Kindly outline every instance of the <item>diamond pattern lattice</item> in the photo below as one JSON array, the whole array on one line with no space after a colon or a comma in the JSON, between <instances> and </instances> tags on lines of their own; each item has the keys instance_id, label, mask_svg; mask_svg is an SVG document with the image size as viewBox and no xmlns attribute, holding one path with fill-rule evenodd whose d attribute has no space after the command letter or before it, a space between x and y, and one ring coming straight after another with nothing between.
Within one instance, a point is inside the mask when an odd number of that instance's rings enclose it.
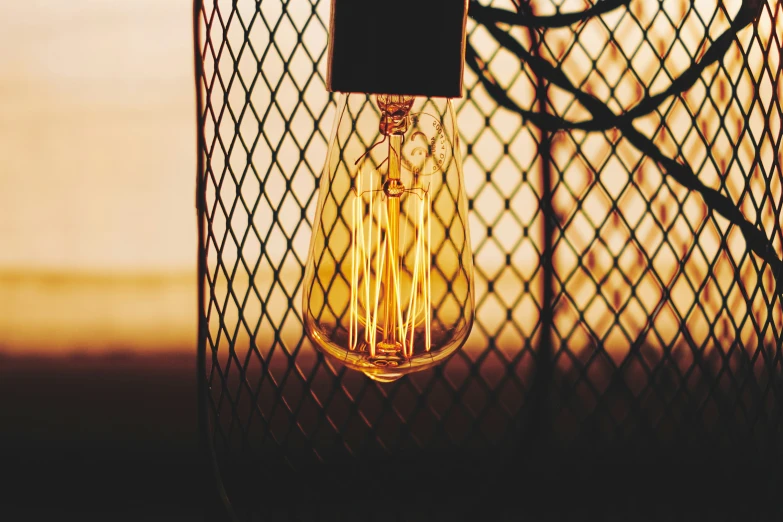
<instances>
[{"instance_id":1,"label":"diamond pattern lattice","mask_svg":"<svg viewBox=\"0 0 783 522\"><path fill-rule=\"evenodd\" d=\"M775 1L644 2L635 0L514 0L471 3L464 97L457 101L476 276L476 322L468 344L442 367L383 386L325 360L304 336L301 320L301 282L316 202L316 190L334 114L334 96L324 90L329 2L322 0L266 2L216 0L195 3L200 139L199 201L201 304L200 345L204 424L218 472L240 518L300 509L297 518L318 516L288 498L333 499L327 491L352 491L349 503L359 510L363 489L388 484L411 483L404 501L383 505L392 512L417 501L415 483L455 494L437 516L486 512L489 495L498 495L500 470L535 468L536 455L558 455L560 466L583 448L645 448L651 451L723 451L740 446L751 455L780 455L781 345L782 204L780 75L783 7ZM491 478L455 480L483 472Z\"/></svg>"}]
</instances>

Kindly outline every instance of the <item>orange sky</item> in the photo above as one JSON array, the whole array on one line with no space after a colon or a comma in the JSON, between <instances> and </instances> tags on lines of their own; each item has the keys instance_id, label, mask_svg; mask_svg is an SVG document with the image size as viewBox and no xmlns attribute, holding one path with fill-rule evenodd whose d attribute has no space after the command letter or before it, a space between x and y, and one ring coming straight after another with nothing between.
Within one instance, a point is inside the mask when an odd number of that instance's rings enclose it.
<instances>
[{"instance_id":1,"label":"orange sky","mask_svg":"<svg viewBox=\"0 0 783 522\"><path fill-rule=\"evenodd\" d=\"M46 1L0 2L0 48L13 51L0 53L0 293L0 353L70 353L139 350L193 350L195 335L195 136L194 97L192 83L191 4L189 0Z\"/></svg>"}]
</instances>

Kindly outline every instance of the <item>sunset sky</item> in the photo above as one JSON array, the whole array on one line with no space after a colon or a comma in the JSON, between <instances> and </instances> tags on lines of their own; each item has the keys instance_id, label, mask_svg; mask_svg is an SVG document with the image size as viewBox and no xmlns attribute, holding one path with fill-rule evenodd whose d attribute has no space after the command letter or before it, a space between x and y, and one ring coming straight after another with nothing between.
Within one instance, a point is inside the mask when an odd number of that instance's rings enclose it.
<instances>
[{"instance_id":1,"label":"sunset sky","mask_svg":"<svg viewBox=\"0 0 783 522\"><path fill-rule=\"evenodd\" d=\"M0 270L150 273L193 270L195 235L194 193L195 159L194 95L192 85L191 4L188 0L151 1L77 0L67 2L41 1L0 3L0 45L14 51L0 53L0 238Z\"/></svg>"},{"instance_id":2,"label":"sunset sky","mask_svg":"<svg viewBox=\"0 0 783 522\"><path fill-rule=\"evenodd\" d=\"M71 0L0 2L0 45L13 51L0 53L0 295L0 351L38 351L65 353L88 351L194 349L196 316L195 113L190 0ZM559 272L568 272L588 250L597 256L596 274L613 265L611 256L631 239L626 226L601 230L608 247L591 240L596 232L586 213L598 223L616 207L627 217L636 215L645 200L656 200L646 220L666 208L679 208L697 224L706 218L706 206L678 185L659 191L663 178L656 162L648 161L632 167L637 187L622 194L609 191L627 186L629 177L619 160L637 154L627 143L614 143L611 134L591 133L579 147L561 135L554 142L553 161L569 167L561 176L571 189L555 191L552 202L562 219L571 221L554 261ZM623 23L620 11L602 18L615 27L616 47L629 54L640 48L632 63L644 78L612 89L608 84L629 77L625 62L608 59L593 63L587 50L598 56L608 44L603 20L593 20L580 30L580 46L570 46L571 31L549 31L546 41L568 77L585 79L585 89L603 96L619 93L608 105L617 113L634 104L643 87L655 93L669 85L669 75L655 74L663 65L672 77L680 75L710 39L724 32L730 23L725 14L715 15L707 32L698 16L685 16L685 4L666 4L667 16L682 21L681 41L671 47L671 28L658 27L660 4L633 2L632 10L638 22ZM518 239L521 232L509 214L524 215L538 206L536 174L517 192L514 188L526 169L537 173L535 127L523 128L509 150L522 167L495 158L508 134L521 128L520 117L500 110L492 115L492 132L484 132L488 119L467 102L459 117L460 132L474 153L465 158L465 187L475 204L470 226L477 266L494 275L506 267L505 245L484 241L489 221L479 221L501 211L506 190L517 193L515 206L495 225L496 237ZM747 180L742 170L753 161L746 136L737 161L726 136L716 134L720 116L703 99L705 92L699 84L679 101L665 104L665 123L675 134L655 133L664 116L638 120L639 130L656 139L663 153L699 158L709 155L728 170L721 176L708 165L699 171L700 180L714 187L723 183L734 200ZM668 244L651 264L673 289L672 304L686 310L698 297L691 289L680 290L668 268L695 241L692 232L677 212L668 212ZM758 77L764 63L760 54L751 54L751 71L740 68L743 48L754 45L746 29L726 54L728 71L745 71L725 116L727 133L734 133L743 119L740 108L756 95L749 73ZM575 313L597 292L590 277L573 277L565 291L579 302L559 315L564 331L587 324L599 329L614 312L602 299L582 315ZM640 301L626 311L634 332L641 329L663 294L651 274L639 286ZM714 65L701 75L718 105L729 105L730 79ZM489 66L501 83L511 81L521 63L509 53L500 51ZM537 272L539 259L523 242L513 252L514 268L524 275ZM514 306L514 319L527 332L538 322L537 308L529 299ZM530 104L537 90L523 74L508 89L512 96ZM693 127L695 120L715 141L688 140L681 146L673 138ZM699 241L710 252L719 246L718 228L727 226L720 220L700 234ZM507 313L494 294L489 305L477 310L483 320L501 320ZM478 30L470 39L480 54L494 55L498 44ZM600 288L605 296L619 296L629 285L616 273ZM294 19L306 20L312 4L293 0L287 6ZM656 317L662 330L679 328L668 304ZM714 271L721 284L734 280L734 271L726 261ZM557 108L569 106L571 96L552 88L549 99ZM472 103L491 108L495 105L479 88L472 95ZM263 108L270 95L260 86L253 91L253 103ZM763 114L755 109L747 123L751 130L763 127ZM758 94L767 101L773 97L770 80L760 81ZM744 244L737 230L728 237L729 247L740 253ZM706 278L706 271L695 257L685 271ZM701 13L714 13L718 2L702 0L695 4ZM768 46L769 16L760 19L761 44ZM482 159L495 170L495 188L487 186ZM650 26L649 43L639 44L639 22ZM777 153L766 145L760 151L768 164ZM596 167L599 171L603 190L591 190ZM662 238L658 225L636 230ZM290 64L310 75L311 61ZM513 278L510 292L520 295L522 280ZM624 261L638 266L637 257L630 248ZM752 218L754 210L746 197L741 208ZM265 45L262 30L254 37L260 49ZM315 31L316 41L325 44L325 31ZM284 68L267 66L266 73L273 76ZM466 86L476 82L476 77L466 71ZM240 4L253 16L254 2ZM251 72L258 66L245 52ZM478 278L479 298L486 282ZM227 54L221 66L233 67ZM570 117L583 118L577 106ZM313 87L317 100L327 96ZM530 225L534 242L538 223ZM235 84L234 95L245 96ZM743 275L754 268L746 262Z\"/></svg>"},{"instance_id":3,"label":"sunset sky","mask_svg":"<svg viewBox=\"0 0 783 522\"><path fill-rule=\"evenodd\" d=\"M0 53L0 233L0 328L3 332L0 352L71 352L136 349L191 349L195 335L195 115L192 70L191 2L187 0L77 1L0 2L0 45L11 52Z\"/></svg>"}]
</instances>

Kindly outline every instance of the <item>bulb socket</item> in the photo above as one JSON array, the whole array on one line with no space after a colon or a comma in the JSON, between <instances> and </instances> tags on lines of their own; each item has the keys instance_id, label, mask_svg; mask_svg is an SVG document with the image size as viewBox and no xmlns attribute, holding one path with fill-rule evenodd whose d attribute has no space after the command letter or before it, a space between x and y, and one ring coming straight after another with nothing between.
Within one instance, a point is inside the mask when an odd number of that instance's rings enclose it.
<instances>
[{"instance_id":1,"label":"bulb socket","mask_svg":"<svg viewBox=\"0 0 783 522\"><path fill-rule=\"evenodd\" d=\"M456 98L462 96L463 69L464 65L468 0L332 0L328 52L327 88L333 92L409 95Z\"/></svg>"}]
</instances>

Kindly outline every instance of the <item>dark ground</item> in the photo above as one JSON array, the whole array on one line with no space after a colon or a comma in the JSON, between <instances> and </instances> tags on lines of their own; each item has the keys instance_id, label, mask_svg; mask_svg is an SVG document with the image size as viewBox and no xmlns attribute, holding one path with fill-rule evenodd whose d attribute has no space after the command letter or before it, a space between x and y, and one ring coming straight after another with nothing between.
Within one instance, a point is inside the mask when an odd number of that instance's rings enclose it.
<instances>
[{"instance_id":1,"label":"dark ground","mask_svg":"<svg viewBox=\"0 0 783 522\"><path fill-rule=\"evenodd\" d=\"M218 520L205 514L205 499L212 498L198 449L194 356L184 355L130 355L52 358L0 357L0 471L4 481L0 493L0 520L17 522L46 520L113 521L153 521ZM234 474L241 484L229 485L234 494L262 500L282 520L312 519L314 514L327 520L506 520L561 521L581 520L632 521L640 520L783 521L783 472L778 454L766 457L739 445L719 452L695 439L688 447L646 451L644 445L628 448L584 446L568 453L532 452L518 461L492 462L482 454L431 455L432 461L380 463L389 470L388 484L399 484L399 470L438 470L433 476L466 477L445 485L418 472L403 479L421 482L424 495L399 497L397 502L406 505L411 518L371 518L363 506L361 488L372 485L380 467L371 462L335 470L312 470L305 481L301 475L282 476L271 461L240 463L247 472ZM431 517L418 507L426 503Z\"/></svg>"},{"instance_id":2,"label":"dark ground","mask_svg":"<svg viewBox=\"0 0 783 522\"><path fill-rule=\"evenodd\" d=\"M199 502L202 484L197 457L197 428L195 390L195 356L181 355L140 356L136 355L107 356L39 358L1 357L0 364L0 465L4 485L0 491L0 503L7 516L0 515L0 519L16 522L46 520L121 521L202 520Z\"/></svg>"}]
</instances>

